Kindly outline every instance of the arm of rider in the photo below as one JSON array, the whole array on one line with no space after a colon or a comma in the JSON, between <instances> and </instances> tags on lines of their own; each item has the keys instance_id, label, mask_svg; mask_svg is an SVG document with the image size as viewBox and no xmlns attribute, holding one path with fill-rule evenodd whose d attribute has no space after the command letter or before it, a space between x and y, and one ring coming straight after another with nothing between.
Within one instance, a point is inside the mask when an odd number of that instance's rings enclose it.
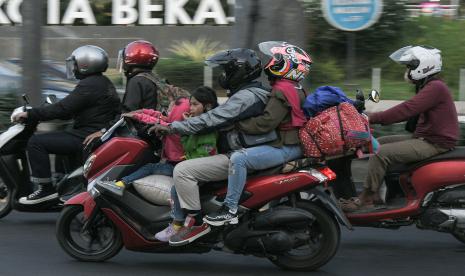
<instances>
[{"instance_id":1,"label":"arm of rider","mask_svg":"<svg viewBox=\"0 0 465 276\"><path fill-rule=\"evenodd\" d=\"M28 117L28 112L22 112L15 114L12 118L13 122L16 123L21 123L25 121Z\"/></svg>"},{"instance_id":2,"label":"arm of rider","mask_svg":"<svg viewBox=\"0 0 465 276\"><path fill-rule=\"evenodd\" d=\"M227 102L213 109L198 116L182 121L175 121L170 124L173 132L185 135L197 134L198 132L207 128L213 128L226 125L249 107L255 103L255 97L252 92L246 90L242 90L237 92L229 98Z\"/></svg>"},{"instance_id":3,"label":"arm of rider","mask_svg":"<svg viewBox=\"0 0 465 276\"><path fill-rule=\"evenodd\" d=\"M67 96L65 98L54 104L48 105L46 106L33 108L27 111L28 113L28 120L37 121L46 121L56 119L67 119L71 118L78 112L84 109L88 106L89 102L94 102L95 94L92 90L96 88L94 86L78 84L74 90Z\"/></svg>"},{"instance_id":4,"label":"arm of rider","mask_svg":"<svg viewBox=\"0 0 465 276\"><path fill-rule=\"evenodd\" d=\"M289 105L288 105L284 95L278 91L274 90L271 92L270 99L266 106L263 114L259 116L254 117L238 122L236 125L240 130L248 134L255 135L267 133L275 129L279 126L289 113L290 109Z\"/></svg>"}]
</instances>

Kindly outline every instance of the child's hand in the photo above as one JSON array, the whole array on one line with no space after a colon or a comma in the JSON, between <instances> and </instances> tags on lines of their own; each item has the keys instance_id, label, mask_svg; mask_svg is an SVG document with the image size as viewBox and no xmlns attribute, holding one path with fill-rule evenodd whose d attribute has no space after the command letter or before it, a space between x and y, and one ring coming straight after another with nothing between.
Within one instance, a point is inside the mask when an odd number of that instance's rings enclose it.
<instances>
[{"instance_id":1,"label":"child's hand","mask_svg":"<svg viewBox=\"0 0 465 276\"><path fill-rule=\"evenodd\" d=\"M191 116L189 112L184 112L182 115L184 120L185 120L191 117Z\"/></svg>"}]
</instances>

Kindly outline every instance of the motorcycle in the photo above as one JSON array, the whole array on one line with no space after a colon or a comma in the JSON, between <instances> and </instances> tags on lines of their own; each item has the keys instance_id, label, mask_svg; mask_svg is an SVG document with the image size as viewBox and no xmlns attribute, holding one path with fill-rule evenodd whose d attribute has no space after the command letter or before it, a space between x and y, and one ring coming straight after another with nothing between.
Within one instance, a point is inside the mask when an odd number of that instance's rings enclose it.
<instances>
[{"instance_id":1,"label":"motorcycle","mask_svg":"<svg viewBox=\"0 0 465 276\"><path fill-rule=\"evenodd\" d=\"M82 168L77 168L80 164L80 160L76 160L70 157L56 155L53 166L58 173L53 174L58 193L61 196L57 199L35 204L23 204L19 202L20 198L28 195L35 189L30 181L30 172L26 154L26 146L29 139L35 132L38 128L38 124L29 124L17 123L10 127L0 135L0 219L6 216L13 210L24 212L57 212L61 210L64 202L63 197L71 195L83 188L84 180L82 172ZM23 101L24 105L15 109L12 114L11 117L30 108L28 98L23 94ZM48 95L46 99L46 104L52 104L58 100L55 95ZM57 125L49 126L50 130L55 130Z\"/></svg>"},{"instance_id":2,"label":"motorcycle","mask_svg":"<svg viewBox=\"0 0 465 276\"><path fill-rule=\"evenodd\" d=\"M293 167L284 173L280 167L254 173L248 181L240 202L240 220L239 224L214 227L209 234L188 245L181 247L173 247L154 238L154 234L165 228L171 220L169 204L150 202L132 187L125 190L122 196L111 193L97 184L99 180L114 180L126 175L141 165L146 163L152 147L145 141L137 136L134 130L128 135L114 137L99 148L88 158L84 166L84 173L89 181L88 191L77 195L66 202L56 224L56 233L59 243L65 252L77 260L97 262L106 260L114 256L124 247L129 250L156 253L203 253L216 250L239 254L251 254L255 256L267 258L277 266L295 270L313 270L323 265L333 257L339 247L340 233L339 222L344 225L351 226L325 186L335 177L334 173L324 165L313 164L308 160ZM219 209L226 194L227 181L212 183L205 183L200 186L203 211L211 212Z\"/></svg>"}]
</instances>

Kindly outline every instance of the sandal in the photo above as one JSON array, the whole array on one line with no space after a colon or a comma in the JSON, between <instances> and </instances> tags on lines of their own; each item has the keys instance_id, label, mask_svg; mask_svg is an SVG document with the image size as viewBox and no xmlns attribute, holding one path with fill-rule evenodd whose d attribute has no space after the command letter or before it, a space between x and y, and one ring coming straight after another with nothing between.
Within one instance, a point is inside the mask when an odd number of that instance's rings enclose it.
<instances>
[{"instance_id":1,"label":"sandal","mask_svg":"<svg viewBox=\"0 0 465 276\"><path fill-rule=\"evenodd\" d=\"M361 206L362 208L362 203L358 197L353 197L347 200L342 198L339 199L339 204L341 208L344 212L353 212L360 209Z\"/></svg>"}]
</instances>

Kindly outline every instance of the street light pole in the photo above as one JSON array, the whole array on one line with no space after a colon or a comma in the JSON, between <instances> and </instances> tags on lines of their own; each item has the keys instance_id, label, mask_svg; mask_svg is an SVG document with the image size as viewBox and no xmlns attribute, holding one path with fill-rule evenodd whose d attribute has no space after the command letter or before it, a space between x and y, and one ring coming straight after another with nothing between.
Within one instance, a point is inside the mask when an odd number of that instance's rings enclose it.
<instances>
[{"instance_id":1,"label":"street light pole","mask_svg":"<svg viewBox=\"0 0 465 276\"><path fill-rule=\"evenodd\" d=\"M41 80L41 61L42 57L41 52L42 29L43 15L43 0L35 0L31 1L23 1L22 6L22 53L22 89L21 94L27 93L32 106L39 106L41 99L41 89L42 85Z\"/></svg>"}]
</instances>

